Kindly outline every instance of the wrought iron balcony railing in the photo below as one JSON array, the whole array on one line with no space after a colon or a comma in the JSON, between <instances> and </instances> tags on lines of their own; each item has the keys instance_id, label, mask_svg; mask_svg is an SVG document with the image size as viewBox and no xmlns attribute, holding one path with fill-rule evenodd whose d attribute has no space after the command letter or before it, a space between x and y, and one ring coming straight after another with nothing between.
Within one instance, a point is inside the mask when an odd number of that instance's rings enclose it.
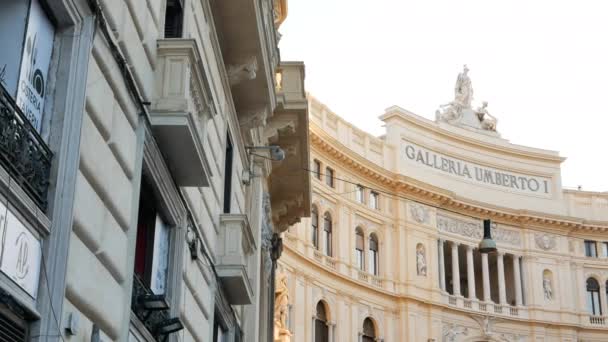
<instances>
[{"instance_id":1,"label":"wrought iron balcony railing","mask_svg":"<svg viewBox=\"0 0 608 342\"><path fill-rule=\"evenodd\" d=\"M141 306L141 298L147 295L153 294L151 290L145 286L141 279L136 275L134 274L132 293L131 308L133 312L151 334L159 341L156 329L157 325L169 318L169 314L168 310L147 310Z\"/></svg>"},{"instance_id":2,"label":"wrought iron balcony railing","mask_svg":"<svg viewBox=\"0 0 608 342\"><path fill-rule=\"evenodd\" d=\"M42 210L46 210L47 204L47 198L52 156L52 152L26 117L6 89L0 83L0 163L38 205Z\"/></svg>"}]
</instances>

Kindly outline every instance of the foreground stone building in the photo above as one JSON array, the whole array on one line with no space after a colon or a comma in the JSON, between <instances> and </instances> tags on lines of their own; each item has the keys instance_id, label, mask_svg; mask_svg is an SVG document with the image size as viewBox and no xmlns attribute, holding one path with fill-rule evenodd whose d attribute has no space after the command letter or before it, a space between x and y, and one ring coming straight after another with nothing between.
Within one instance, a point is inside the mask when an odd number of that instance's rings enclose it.
<instances>
[{"instance_id":1,"label":"foreground stone building","mask_svg":"<svg viewBox=\"0 0 608 342\"><path fill-rule=\"evenodd\" d=\"M272 334L274 266L282 248L279 233L310 213L310 178L306 173L290 178L290 170L305 168L309 164L307 103L304 92L304 65L297 62L280 62L277 30L287 14L287 1L93 0L46 1L42 0L9 0L0 4L0 85L0 242L0 341L268 341Z\"/></svg>"},{"instance_id":2,"label":"foreground stone building","mask_svg":"<svg viewBox=\"0 0 608 342\"><path fill-rule=\"evenodd\" d=\"M564 189L561 184L560 167L564 159L556 152L512 144L496 132L497 120L488 113L487 104L473 110L466 71L459 77L454 101L439 110L435 122L398 107L390 107L380 119L386 124L386 134L380 137L371 136L345 121L316 99L310 98L311 169L313 176L312 216L284 233L286 248L279 263L289 290L287 326L294 342L345 341L476 341L608 341L607 305L608 257L608 193ZM498 245L498 253L479 254L483 219L492 219L492 236Z\"/></svg>"}]
</instances>

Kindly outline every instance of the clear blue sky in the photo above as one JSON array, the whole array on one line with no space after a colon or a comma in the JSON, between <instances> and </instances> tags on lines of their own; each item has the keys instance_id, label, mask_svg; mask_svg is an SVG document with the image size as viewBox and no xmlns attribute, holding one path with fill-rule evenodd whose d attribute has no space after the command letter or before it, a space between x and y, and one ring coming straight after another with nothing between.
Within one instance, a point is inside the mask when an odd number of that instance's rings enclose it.
<instances>
[{"instance_id":1,"label":"clear blue sky","mask_svg":"<svg viewBox=\"0 0 608 342\"><path fill-rule=\"evenodd\" d=\"M463 64L468 64L475 93L474 106L485 100L489 102L489 111L499 119L498 129L502 136L514 143L559 151L567 160L562 167L562 183L566 186L582 185L584 190L608 191L608 1L575 0L565 1L423 0L417 1L395 0L288 0L289 14L280 30L283 35L280 45L282 60L303 60L306 65L307 89L339 115L373 134L380 134L384 131L377 117L389 106L398 105L431 120L438 105L452 100L455 79Z\"/></svg>"}]
</instances>

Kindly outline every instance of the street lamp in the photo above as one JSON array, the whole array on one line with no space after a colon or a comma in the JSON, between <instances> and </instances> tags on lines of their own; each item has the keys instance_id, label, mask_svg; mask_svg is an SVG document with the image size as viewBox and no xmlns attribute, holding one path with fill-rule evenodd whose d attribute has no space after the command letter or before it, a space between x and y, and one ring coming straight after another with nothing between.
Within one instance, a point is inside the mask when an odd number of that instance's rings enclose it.
<instances>
[{"instance_id":1,"label":"street lamp","mask_svg":"<svg viewBox=\"0 0 608 342\"><path fill-rule=\"evenodd\" d=\"M483 223L484 227L484 236L482 240L479 244L479 249L480 253L490 253L495 252L497 251L496 242L492 239L491 234L491 220L489 219L484 219Z\"/></svg>"}]
</instances>

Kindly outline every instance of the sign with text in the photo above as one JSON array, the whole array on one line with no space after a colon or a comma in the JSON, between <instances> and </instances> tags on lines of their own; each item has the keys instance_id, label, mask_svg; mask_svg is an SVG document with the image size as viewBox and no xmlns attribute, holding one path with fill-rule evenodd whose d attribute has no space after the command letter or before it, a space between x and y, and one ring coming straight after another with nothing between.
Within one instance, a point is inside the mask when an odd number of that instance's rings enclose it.
<instances>
[{"instance_id":1,"label":"sign with text","mask_svg":"<svg viewBox=\"0 0 608 342\"><path fill-rule=\"evenodd\" d=\"M41 256L41 246L40 242L6 206L0 203L0 270L22 288L31 296L35 299L37 295Z\"/></svg>"},{"instance_id":2,"label":"sign with text","mask_svg":"<svg viewBox=\"0 0 608 342\"><path fill-rule=\"evenodd\" d=\"M50 64L53 45L54 29L53 25L47 17L38 0L33 0L31 4L21 63L21 67L17 92L16 102L35 128L40 131L45 98L47 94L48 76L48 72Z\"/></svg>"},{"instance_id":3,"label":"sign with text","mask_svg":"<svg viewBox=\"0 0 608 342\"><path fill-rule=\"evenodd\" d=\"M550 196L552 189L552 183L551 178L528 175L485 166L431 151L416 145L405 141L403 149L405 157L408 162L446 174L466 181L489 186L515 192L540 195L546 197Z\"/></svg>"}]
</instances>

